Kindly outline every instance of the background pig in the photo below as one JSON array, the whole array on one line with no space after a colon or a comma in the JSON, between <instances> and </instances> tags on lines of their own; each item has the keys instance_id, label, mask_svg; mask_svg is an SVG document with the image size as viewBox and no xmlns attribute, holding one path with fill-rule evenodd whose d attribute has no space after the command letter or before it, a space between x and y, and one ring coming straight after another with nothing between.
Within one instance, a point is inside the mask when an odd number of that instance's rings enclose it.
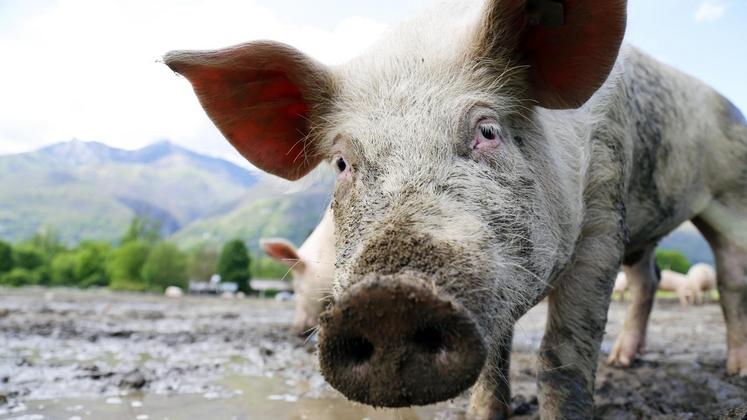
<instances>
[{"instance_id":1,"label":"background pig","mask_svg":"<svg viewBox=\"0 0 747 420\"><path fill-rule=\"evenodd\" d=\"M694 284L688 276L669 270L661 270L658 290L672 291L676 292L682 306L687 306L690 304L698 304L702 303L702 294L698 285Z\"/></svg>"},{"instance_id":2,"label":"background pig","mask_svg":"<svg viewBox=\"0 0 747 420\"><path fill-rule=\"evenodd\" d=\"M715 285L715 271L707 265L703 264L704 267L698 268L696 271L690 270L686 276L670 270L665 270L661 271L657 269L657 275L659 279L658 290L676 292L682 306L687 306L690 304L703 304L703 287L708 288L708 282L711 278L710 275L713 274L714 287ZM624 271L620 271L617 276L614 284L613 293L617 293L621 301L625 301L625 294L629 286L627 277ZM709 267L712 273L708 272Z\"/></svg>"},{"instance_id":3,"label":"background pig","mask_svg":"<svg viewBox=\"0 0 747 420\"><path fill-rule=\"evenodd\" d=\"M716 282L716 272L714 268L708 264L700 263L692 266L688 271L687 276L693 287L697 288L699 291L706 292L705 295L708 295L710 291L715 289L717 285Z\"/></svg>"},{"instance_id":4,"label":"background pig","mask_svg":"<svg viewBox=\"0 0 747 420\"><path fill-rule=\"evenodd\" d=\"M293 277L293 287L295 295L295 311L293 325L294 331L302 336L311 332L318 322L318 318L324 307L324 302L329 298L334 274L334 228L331 210L327 210L320 223L298 250L289 241L282 239L262 239L261 245L265 252L274 259L288 266Z\"/></svg>"},{"instance_id":5,"label":"background pig","mask_svg":"<svg viewBox=\"0 0 747 420\"><path fill-rule=\"evenodd\" d=\"M538 366L540 411L543 418L590 418L593 414L595 371L615 275L622 261L635 268L633 301L652 299L656 284L651 255L656 241L687 219L693 219L713 245L719 264L719 286L729 334L728 372L747 375L747 246L746 195L747 129L743 118L724 98L706 86L627 46L617 58L625 29L626 1L549 1L493 0L447 6L393 31L365 55L332 69L285 45L263 40L217 51L173 52L165 57L166 64L189 79L208 114L231 143L257 167L288 179L299 179L326 159L339 172L332 206L336 241L334 303L320 317L319 363L328 382L352 400L376 406L424 405L452 398L474 385L469 416L496 419L509 414L508 372L513 324L521 315L547 295L549 313ZM631 349L643 338L629 335Z\"/></svg>"}]
</instances>

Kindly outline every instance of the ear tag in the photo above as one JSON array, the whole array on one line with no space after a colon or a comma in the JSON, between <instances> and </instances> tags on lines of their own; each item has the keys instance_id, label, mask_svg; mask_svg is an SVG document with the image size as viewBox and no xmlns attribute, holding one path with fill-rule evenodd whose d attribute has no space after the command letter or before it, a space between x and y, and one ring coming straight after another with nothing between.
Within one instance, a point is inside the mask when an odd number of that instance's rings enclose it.
<instances>
[{"instance_id":1,"label":"ear tag","mask_svg":"<svg viewBox=\"0 0 747 420\"><path fill-rule=\"evenodd\" d=\"M564 6L559 0L527 0L527 14L530 20L530 25L535 26L548 26L553 27L562 26L564 23Z\"/></svg>"}]
</instances>

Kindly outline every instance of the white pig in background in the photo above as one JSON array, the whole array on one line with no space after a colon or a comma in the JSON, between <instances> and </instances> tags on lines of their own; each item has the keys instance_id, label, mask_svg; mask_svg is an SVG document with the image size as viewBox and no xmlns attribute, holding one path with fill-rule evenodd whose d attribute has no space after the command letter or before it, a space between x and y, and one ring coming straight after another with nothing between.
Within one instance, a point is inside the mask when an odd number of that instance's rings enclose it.
<instances>
[{"instance_id":1,"label":"white pig in background","mask_svg":"<svg viewBox=\"0 0 747 420\"><path fill-rule=\"evenodd\" d=\"M711 88L630 46L622 46L628 7L625 0L488 0L439 3L439 8L393 30L379 43L351 62L330 68L290 46L268 40L213 51L178 51L167 54L164 63L190 81L205 110L227 139L258 168L290 180L300 179L325 160L338 172L332 207L335 230L335 269L332 304L320 315L319 362L325 379L349 399L378 407L425 405L454 398L472 387L469 418L504 418L510 414L509 364L514 322L547 296L548 318L537 365L540 414L544 419L593 418L595 374L615 277L621 263L628 265L635 322L625 324L614 364L633 357L642 344L656 286L652 251L659 240L687 220L692 220L715 250L721 303L727 326L727 373L747 375L747 122L733 104Z\"/></svg>"},{"instance_id":2,"label":"white pig in background","mask_svg":"<svg viewBox=\"0 0 747 420\"><path fill-rule=\"evenodd\" d=\"M701 263L692 266L686 276L670 270L657 271L657 275L659 279L658 290L675 292L680 302L684 307L693 304L699 305L703 303L708 293L716 287L716 271L708 264ZM625 293L628 291L629 285L624 269L617 274L613 291L621 301L625 301Z\"/></svg>"},{"instance_id":3,"label":"white pig in background","mask_svg":"<svg viewBox=\"0 0 747 420\"><path fill-rule=\"evenodd\" d=\"M687 276L692 285L707 296L711 291L716 289L717 285L717 274L715 269L710 264L700 263L692 266L688 271Z\"/></svg>"},{"instance_id":4,"label":"white pig in background","mask_svg":"<svg viewBox=\"0 0 747 420\"><path fill-rule=\"evenodd\" d=\"M318 319L331 293L331 288L334 275L334 229L332 213L328 208L319 224L298 250L292 243L284 239L270 238L261 240L260 245L270 257L288 266L293 279L293 288L295 295L295 311L293 323L293 331L300 335L305 335L311 332L318 323Z\"/></svg>"}]
</instances>

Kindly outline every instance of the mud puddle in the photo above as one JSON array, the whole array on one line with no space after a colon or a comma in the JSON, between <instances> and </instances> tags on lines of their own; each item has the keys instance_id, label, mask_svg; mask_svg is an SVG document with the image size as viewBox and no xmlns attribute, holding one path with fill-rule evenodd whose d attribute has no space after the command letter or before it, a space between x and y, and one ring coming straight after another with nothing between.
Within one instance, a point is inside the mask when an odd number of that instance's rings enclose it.
<instances>
[{"instance_id":1,"label":"mud puddle","mask_svg":"<svg viewBox=\"0 0 747 420\"><path fill-rule=\"evenodd\" d=\"M326 384L319 373L314 340L303 340L291 335L292 302L187 297L175 301L156 296L116 294L105 291L27 290L0 290L0 418L51 419L191 419L196 418L235 419L359 419L462 418L468 404L465 396L443 404L404 411L376 410L349 402ZM719 306L713 302L702 307L682 308L673 301L658 301L654 310L646 354L629 370L612 369L601 364L597 376L597 418L624 419L651 418L665 419L708 418L747 403L747 380L724 375L725 329ZM511 375L517 419L537 418L535 355L542 336L547 307L541 304L520 321L516 329ZM612 305L602 357L606 356L623 321L625 305L616 303Z\"/></svg>"}]
</instances>

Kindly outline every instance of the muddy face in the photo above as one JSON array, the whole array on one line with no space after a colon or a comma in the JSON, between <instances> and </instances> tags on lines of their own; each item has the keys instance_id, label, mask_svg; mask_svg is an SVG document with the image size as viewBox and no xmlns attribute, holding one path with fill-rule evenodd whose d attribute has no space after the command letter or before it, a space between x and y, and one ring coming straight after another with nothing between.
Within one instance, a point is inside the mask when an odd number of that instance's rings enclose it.
<instances>
[{"instance_id":1,"label":"muddy face","mask_svg":"<svg viewBox=\"0 0 747 420\"><path fill-rule=\"evenodd\" d=\"M551 272L558 269L563 253L561 227L571 206L563 201L550 143L537 134L521 113L507 111L512 103L501 91L446 89L442 86L472 86L476 73L449 75L462 81L448 84L434 76L434 69L422 63L408 80L381 72L377 90L368 91L352 82L343 89L369 99L363 107L360 103L340 104L333 135L332 161L339 173L333 204L337 243L335 304L321 319L320 358L326 379L349 398L372 405L397 406L431 403L454 397L474 383L492 349L514 322L544 295Z\"/></svg>"}]
</instances>

